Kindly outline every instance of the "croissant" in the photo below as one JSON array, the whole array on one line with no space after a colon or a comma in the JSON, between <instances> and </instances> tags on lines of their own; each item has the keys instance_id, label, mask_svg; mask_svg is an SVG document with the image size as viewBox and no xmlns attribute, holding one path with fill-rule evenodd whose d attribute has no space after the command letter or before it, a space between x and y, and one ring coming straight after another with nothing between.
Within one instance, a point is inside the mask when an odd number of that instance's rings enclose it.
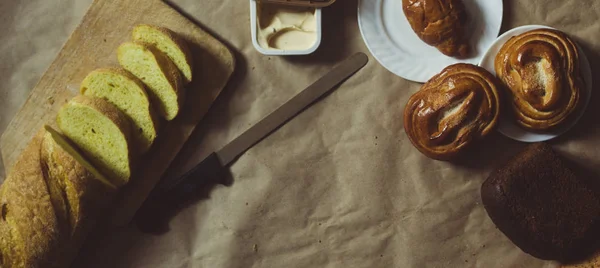
<instances>
[{"instance_id":1,"label":"croissant","mask_svg":"<svg viewBox=\"0 0 600 268\"><path fill-rule=\"evenodd\" d=\"M581 78L579 66L579 54L574 42L565 34L559 31L551 29L538 29L521 34L508 40L500 50L495 59L495 69L498 76L509 90L512 108L518 124L526 129L534 131L543 131L557 127L567 121L579 105L584 84Z\"/></svg>"},{"instance_id":2,"label":"croissant","mask_svg":"<svg viewBox=\"0 0 600 268\"><path fill-rule=\"evenodd\" d=\"M31 141L18 160L0 189L0 267L37 268L68 267L94 225L100 211L109 205L116 192L116 188L101 176L64 138L51 129L42 129Z\"/></svg>"},{"instance_id":3,"label":"croissant","mask_svg":"<svg viewBox=\"0 0 600 268\"><path fill-rule=\"evenodd\" d=\"M480 140L491 132L497 124L500 112L500 92L498 88L499 83L493 75L483 68L474 65L461 63L449 66L433 77L417 92L410 97L404 111L404 128L412 144L421 152L430 158L447 161L458 155L474 142Z\"/></svg>"},{"instance_id":4,"label":"croissant","mask_svg":"<svg viewBox=\"0 0 600 268\"><path fill-rule=\"evenodd\" d=\"M423 41L429 45L436 47L439 51L448 56L465 57L468 55L470 49L465 36L465 28L468 17L462 0L403 0L402 4L404 13L413 30L418 36Z\"/></svg>"}]
</instances>

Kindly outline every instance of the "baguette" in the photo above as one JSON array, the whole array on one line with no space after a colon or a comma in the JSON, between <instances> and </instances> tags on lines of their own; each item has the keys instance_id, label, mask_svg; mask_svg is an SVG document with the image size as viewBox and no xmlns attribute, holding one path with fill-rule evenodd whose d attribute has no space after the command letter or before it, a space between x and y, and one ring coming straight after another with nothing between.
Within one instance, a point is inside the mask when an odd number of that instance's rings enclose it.
<instances>
[{"instance_id":1,"label":"baguette","mask_svg":"<svg viewBox=\"0 0 600 268\"><path fill-rule=\"evenodd\" d=\"M177 116L184 101L183 83L191 81L192 65L190 53L185 42L181 41L169 30L145 25L138 27L133 37L140 42L124 43L118 50L118 61L125 69L101 69L90 73L82 83L81 95L74 98L61 108L56 119L57 124L64 135L48 126L41 129L29 143L0 187L0 267L31 268L52 268L69 267L98 220L114 202L118 191L129 182L133 164L140 154L148 150L156 137L158 121L153 111L153 104L166 120L172 120Z\"/></svg>"},{"instance_id":2,"label":"baguette","mask_svg":"<svg viewBox=\"0 0 600 268\"><path fill-rule=\"evenodd\" d=\"M73 260L88 233L95 224L96 217L114 198L117 188L102 177L77 151L67 140L51 129L47 128L39 131L20 156L7 178L0 188L0 267L30 268L47 267L68 267Z\"/></svg>"}]
</instances>

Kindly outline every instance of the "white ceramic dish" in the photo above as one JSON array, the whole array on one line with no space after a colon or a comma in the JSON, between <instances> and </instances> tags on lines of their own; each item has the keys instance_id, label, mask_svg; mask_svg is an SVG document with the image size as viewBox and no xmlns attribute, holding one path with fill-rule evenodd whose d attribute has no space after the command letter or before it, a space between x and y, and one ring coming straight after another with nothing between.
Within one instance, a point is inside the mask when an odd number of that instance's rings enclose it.
<instances>
[{"instance_id":1,"label":"white ceramic dish","mask_svg":"<svg viewBox=\"0 0 600 268\"><path fill-rule=\"evenodd\" d=\"M581 48L577 45L580 56L580 67L585 85L584 104L584 108L579 110L575 120L571 121L571 123L555 130L544 133L539 133L528 131L518 126L510 117L506 116L502 117L499 123L498 131L504 135L515 140L525 142L537 142L546 141L557 137L563 134L573 127L585 112L591 98L592 88L592 75L590 66L587 57ZM512 37L531 30L542 28L552 28L547 26L537 25L528 25L515 28L501 35L493 44L482 59L479 65L496 75L494 64L494 59L504 43Z\"/></svg>"},{"instance_id":2,"label":"white ceramic dish","mask_svg":"<svg viewBox=\"0 0 600 268\"><path fill-rule=\"evenodd\" d=\"M409 80L424 83L447 66L460 62L478 64L483 55L498 36L502 22L503 10L503 0L464 0L470 20L468 31L471 35L470 42L475 51L470 58L461 60L444 55L435 48L428 45L421 40L411 28L403 12L401 0L360 0L358 10L358 20L361 33L368 48L373 55L386 69L399 76Z\"/></svg>"},{"instance_id":3,"label":"white ceramic dish","mask_svg":"<svg viewBox=\"0 0 600 268\"><path fill-rule=\"evenodd\" d=\"M258 27L257 11L258 7L256 0L250 0L250 22L252 43L256 50L265 55L279 55L283 56L288 55L306 55L311 54L317 50L321 43L322 37L322 10L318 7L315 12L317 26L317 33L316 41L313 46L305 50L288 50L266 49L259 45L257 37L258 33L257 27Z\"/></svg>"}]
</instances>

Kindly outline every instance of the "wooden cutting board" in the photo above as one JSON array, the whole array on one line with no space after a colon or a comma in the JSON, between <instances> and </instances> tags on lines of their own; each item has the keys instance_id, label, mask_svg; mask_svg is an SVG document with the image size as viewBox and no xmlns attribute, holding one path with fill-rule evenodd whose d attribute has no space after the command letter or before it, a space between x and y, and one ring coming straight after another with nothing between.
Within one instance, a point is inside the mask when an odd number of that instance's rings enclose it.
<instances>
[{"instance_id":1,"label":"wooden cutting board","mask_svg":"<svg viewBox=\"0 0 600 268\"><path fill-rule=\"evenodd\" d=\"M102 67L117 67L116 49L122 43L131 40L131 30L136 24L144 23L167 27L183 36L190 44L195 63L192 83L186 89L186 102L179 116L174 120L163 126L153 147L143 158L140 165L133 173L131 182L124 190L119 200L113 220L115 224L127 224L149 193L159 180L216 98L227 83L235 68L235 58L226 46L162 1L158 0L95 0L84 17L81 23L72 34L57 56L30 94L26 102L11 122L0 139L0 147L6 169L8 174L19 155L37 131L45 124L56 126L55 117L60 107L78 93L80 83L89 72Z\"/></svg>"}]
</instances>

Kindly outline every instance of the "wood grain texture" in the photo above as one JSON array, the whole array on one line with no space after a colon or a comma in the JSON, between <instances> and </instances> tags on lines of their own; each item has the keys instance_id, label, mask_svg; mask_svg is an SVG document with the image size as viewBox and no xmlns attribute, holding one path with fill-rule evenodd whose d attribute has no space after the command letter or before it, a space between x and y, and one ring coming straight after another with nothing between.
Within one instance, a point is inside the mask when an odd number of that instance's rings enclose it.
<instances>
[{"instance_id":1,"label":"wood grain texture","mask_svg":"<svg viewBox=\"0 0 600 268\"><path fill-rule=\"evenodd\" d=\"M79 85L88 73L98 68L117 67L116 49L121 43L131 40L131 31L136 24L143 23L166 27L181 35L189 42L195 62L194 79L187 87L186 102L178 117L174 120L165 124L159 133L156 142L133 173L131 182L123 191L112 219L115 224L125 224L129 222L148 194L161 177L226 84L235 68L235 58L229 49L215 38L160 0L95 0L79 25L65 44L54 61L31 92L25 104L13 119L0 139L0 149L8 175L13 164L34 135L45 124L56 126L55 117L61 106L78 94Z\"/></svg>"}]
</instances>

